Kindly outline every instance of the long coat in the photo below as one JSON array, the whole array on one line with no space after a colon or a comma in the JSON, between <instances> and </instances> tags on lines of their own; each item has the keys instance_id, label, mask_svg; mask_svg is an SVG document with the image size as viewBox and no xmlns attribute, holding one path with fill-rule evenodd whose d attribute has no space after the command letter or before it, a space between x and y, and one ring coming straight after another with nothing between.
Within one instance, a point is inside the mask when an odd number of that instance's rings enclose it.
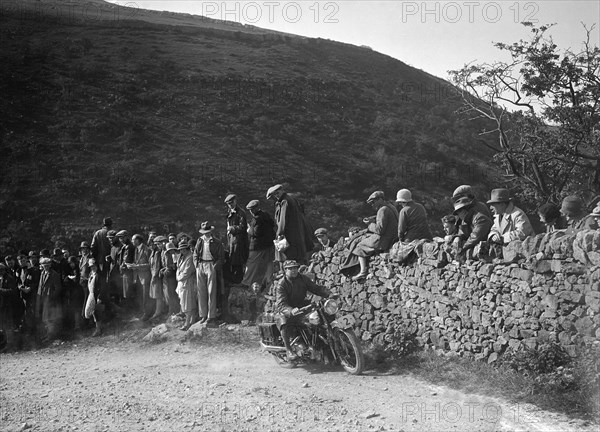
<instances>
[{"instance_id":1,"label":"long coat","mask_svg":"<svg viewBox=\"0 0 600 432\"><path fill-rule=\"evenodd\" d=\"M50 269L47 271L43 271L41 275L37 295L38 293L38 299L37 303L38 311L38 315L41 315L41 320L46 324L51 324L62 318L62 303L61 301L63 289L60 276L56 271Z\"/></svg>"},{"instance_id":2,"label":"long coat","mask_svg":"<svg viewBox=\"0 0 600 432\"><path fill-rule=\"evenodd\" d=\"M375 222L372 222L367 229L370 234L360 241L352 252L356 255L361 256L370 256L379 252L388 250L398 239L398 212L394 206L389 202L385 202L378 210Z\"/></svg>"},{"instance_id":3,"label":"long coat","mask_svg":"<svg viewBox=\"0 0 600 432\"><path fill-rule=\"evenodd\" d=\"M250 218L248 225L248 236L250 241L250 245L249 249L252 251L262 250L267 249L273 246L273 241L275 238L275 223L270 215L266 212L259 210L254 217Z\"/></svg>"},{"instance_id":4,"label":"long coat","mask_svg":"<svg viewBox=\"0 0 600 432\"><path fill-rule=\"evenodd\" d=\"M157 299L163 299L163 294L162 296L163 289L161 269L162 267L162 252L159 250L153 250L150 259L150 269L151 273L150 290L149 294L150 298Z\"/></svg>"},{"instance_id":5,"label":"long coat","mask_svg":"<svg viewBox=\"0 0 600 432\"><path fill-rule=\"evenodd\" d=\"M176 291L180 299L181 312L190 313L197 308L196 295L196 270L192 253L185 254L181 253L178 258L176 275L177 285Z\"/></svg>"},{"instance_id":6,"label":"long coat","mask_svg":"<svg viewBox=\"0 0 600 432\"><path fill-rule=\"evenodd\" d=\"M111 250L112 246L110 241L107 236L108 228L105 226L98 230L94 233L91 244L91 253L93 258L95 258L98 268L100 274L107 274L108 270L109 264L106 260L106 256L110 255Z\"/></svg>"},{"instance_id":7,"label":"long coat","mask_svg":"<svg viewBox=\"0 0 600 432\"><path fill-rule=\"evenodd\" d=\"M276 236L284 235L289 244L289 248L282 253L276 251L276 260L283 261L286 259L295 260L302 262L306 260L308 252L313 249L313 232L312 228L306 219L302 208L297 200L284 192L276 203L275 214L275 218L277 227Z\"/></svg>"},{"instance_id":8,"label":"long coat","mask_svg":"<svg viewBox=\"0 0 600 432\"><path fill-rule=\"evenodd\" d=\"M248 258L249 250L247 231L247 219L245 211L240 206L236 206L236 209L230 210L227 216L227 226L233 228L232 232L228 233L229 259L230 265L235 266L244 266Z\"/></svg>"}]
</instances>

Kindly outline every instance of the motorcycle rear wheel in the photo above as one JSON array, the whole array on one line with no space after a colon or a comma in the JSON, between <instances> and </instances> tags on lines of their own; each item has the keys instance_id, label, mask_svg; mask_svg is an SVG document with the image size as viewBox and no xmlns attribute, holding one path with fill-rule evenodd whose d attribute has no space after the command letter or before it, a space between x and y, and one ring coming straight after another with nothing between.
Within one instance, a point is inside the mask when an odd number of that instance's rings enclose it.
<instances>
[{"instance_id":1,"label":"motorcycle rear wheel","mask_svg":"<svg viewBox=\"0 0 600 432\"><path fill-rule=\"evenodd\" d=\"M357 375L361 374L364 368L364 358L361 346L356 336L352 330L343 330L338 328L334 330L334 336L337 340L336 347L336 352L340 360L342 367L349 373L353 375Z\"/></svg>"},{"instance_id":2,"label":"motorcycle rear wheel","mask_svg":"<svg viewBox=\"0 0 600 432\"><path fill-rule=\"evenodd\" d=\"M277 353L271 353L275 360L278 365L284 368L291 369L296 367L296 363L288 361L287 356L285 352L279 352Z\"/></svg>"}]
</instances>

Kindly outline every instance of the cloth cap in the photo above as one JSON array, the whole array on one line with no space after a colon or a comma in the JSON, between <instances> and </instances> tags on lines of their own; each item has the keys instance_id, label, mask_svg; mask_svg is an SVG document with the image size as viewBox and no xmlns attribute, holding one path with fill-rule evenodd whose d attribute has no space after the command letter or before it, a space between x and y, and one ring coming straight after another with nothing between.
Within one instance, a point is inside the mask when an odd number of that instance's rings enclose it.
<instances>
[{"instance_id":1,"label":"cloth cap","mask_svg":"<svg viewBox=\"0 0 600 432\"><path fill-rule=\"evenodd\" d=\"M396 202L412 202L412 195L409 189L402 189L397 192Z\"/></svg>"},{"instance_id":2,"label":"cloth cap","mask_svg":"<svg viewBox=\"0 0 600 432\"><path fill-rule=\"evenodd\" d=\"M179 251L180 250L189 248L189 243L184 240L181 240L178 246Z\"/></svg>"},{"instance_id":3,"label":"cloth cap","mask_svg":"<svg viewBox=\"0 0 600 432\"><path fill-rule=\"evenodd\" d=\"M268 189L266 196L267 199L270 199L274 192L275 192L282 189L284 187L280 184L277 184Z\"/></svg>"},{"instance_id":4,"label":"cloth cap","mask_svg":"<svg viewBox=\"0 0 600 432\"><path fill-rule=\"evenodd\" d=\"M48 257L50 256L50 252L49 249L42 249L40 253L40 255L44 257Z\"/></svg>"},{"instance_id":5,"label":"cloth cap","mask_svg":"<svg viewBox=\"0 0 600 432\"><path fill-rule=\"evenodd\" d=\"M455 216L458 212L458 211L469 206L473 203L473 200L465 196L466 197L459 198L454 204L454 212Z\"/></svg>"},{"instance_id":6,"label":"cloth cap","mask_svg":"<svg viewBox=\"0 0 600 432\"><path fill-rule=\"evenodd\" d=\"M113 238L117 235L117 231L115 230L109 230L107 233L107 237L112 238Z\"/></svg>"},{"instance_id":7,"label":"cloth cap","mask_svg":"<svg viewBox=\"0 0 600 432\"><path fill-rule=\"evenodd\" d=\"M283 265L284 269L298 267L300 267L296 260L286 260Z\"/></svg>"},{"instance_id":8,"label":"cloth cap","mask_svg":"<svg viewBox=\"0 0 600 432\"><path fill-rule=\"evenodd\" d=\"M169 240L164 236L161 235L156 237L152 240L155 242L166 242Z\"/></svg>"},{"instance_id":9,"label":"cloth cap","mask_svg":"<svg viewBox=\"0 0 600 432\"><path fill-rule=\"evenodd\" d=\"M90 246L89 242L84 241L82 242L81 242L79 250L80 249L87 248L88 248L89 250Z\"/></svg>"},{"instance_id":10,"label":"cloth cap","mask_svg":"<svg viewBox=\"0 0 600 432\"><path fill-rule=\"evenodd\" d=\"M200 228L199 231L201 234L205 234L211 232L214 228L215 227L211 225L209 221L206 221L202 223Z\"/></svg>"},{"instance_id":11,"label":"cloth cap","mask_svg":"<svg viewBox=\"0 0 600 432\"><path fill-rule=\"evenodd\" d=\"M112 226L113 222L112 219L113 218L107 217L103 219L103 225L108 226Z\"/></svg>"},{"instance_id":12,"label":"cloth cap","mask_svg":"<svg viewBox=\"0 0 600 432\"><path fill-rule=\"evenodd\" d=\"M144 239L142 235L140 234L134 234L132 238L132 240L135 240L136 238L140 240L140 242L144 242Z\"/></svg>"},{"instance_id":13,"label":"cloth cap","mask_svg":"<svg viewBox=\"0 0 600 432\"><path fill-rule=\"evenodd\" d=\"M63 253L62 249L58 248L55 248L53 251L52 257L53 256L62 256L63 254Z\"/></svg>"},{"instance_id":14,"label":"cloth cap","mask_svg":"<svg viewBox=\"0 0 600 432\"><path fill-rule=\"evenodd\" d=\"M178 248L171 242L168 242L166 246L166 251L175 250Z\"/></svg>"},{"instance_id":15,"label":"cloth cap","mask_svg":"<svg viewBox=\"0 0 600 432\"><path fill-rule=\"evenodd\" d=\"M600 204L598 204L592 211L590 215L594 217L600 217Z\"/></svg>"},{"instance_id":16,"label":"cloth cap","mask_svg":"<svg viewBox=\"0 0 600 432\"><path fill-rule=\"evenodd\" d=\"M259 200L258 200L254 199L256 200L252 200L247 204L246 208L249 209L253 209L259 207L260 203Z\"/></svg>"},{"instance_id":17,"label":"cloth cap","mask_svg":"<svg viewBox=\"0 0 600 432\"><path fill-rule=\"evenodd\" d=\"M40 264L42 265L46 265L51 264L51 259L46 257L40 259Z\"/></svg>"},{"instance_id":18,"label":"cloth cap","mask_svg":"<svg viewBox=\"0 0 600 432\"><path fill-rule=\"evenodd\" d=\"M465 196L472 198L474 198L474 195L472 191L472 187L469 185L461 185L455 189L452 196L452 199L455 200Z\"/></svg>"},{"instance_id":19,"label":"cloth cap","mask_svg":"<svg viewBox=\"0 0 600 432\"><path fill-rule=\"evenodd\" d=\"M116 236L119 237L124 237L128 236L128 232L125 230L121 230L117 232Z\"/></svg>"},{"instance_id":20,"label":"cloth cap","mask_svg":"<svg viewBox=\"0 0 600 432\"><path fill-rule=\"evenodd\" d=\"M224 202L227 203L231 202L236 199L237 199L237 196L234 194L228 194L225 199Z\"/></svg>"},{"instance_id":21,"label":"cloth cap","mask_svg":"<svg viewBox=\"0 0 600 432\"><path fill-rule=\"evenodd\" d=\"M454 224L456 221L456 217L453 215L446 215L441 219L443 223L452 224Z\"/></svg>"},{"instance_id":22,"label":"cloth cap","mask_svg":"<svg viewBox=\"0 0 600 432\"><path fill-rule=\"evenodd\" d=\"M579 197L575 196L568 196L563 199L560 211L564 214L570 216L578 216L582 212L583 208L583 202Z\"/></svg>"},{"instance_id":23,"label":"cloth cap","mask_svg":"<svg viewBox=\"0 0 600 432\"><path fill-rule=\"evenodd\" d=\"M328 233L327 229L323 228L317 228L319 229L315 230L314 235L318 237L320 236L327 235Z\"/></svg>"},{"instance_id":24,"label":"cloth cap","mask_svg":"<svg viewBox=\"0 0 600 432\"><path fill-rule=\"evenodd\" d=\"M508 189L503 188L499 188L497 189L493 189L491 192L491 196L490 200L487 201L487 204L502 203L511 201L510 200L510 194Z\"/></svg>"},{"instance_id":25,"label":"cloth cap","mask_svg":"<svg viewBox=\"0 0 600 432\"><path fill-rule=\"evenodd\" d=\"M373 202L374 201L379 198L384 199L385 199L385 196L383 191L375 191L369 196L366 202L369 203Z\"/></svg>"}]
</instances>

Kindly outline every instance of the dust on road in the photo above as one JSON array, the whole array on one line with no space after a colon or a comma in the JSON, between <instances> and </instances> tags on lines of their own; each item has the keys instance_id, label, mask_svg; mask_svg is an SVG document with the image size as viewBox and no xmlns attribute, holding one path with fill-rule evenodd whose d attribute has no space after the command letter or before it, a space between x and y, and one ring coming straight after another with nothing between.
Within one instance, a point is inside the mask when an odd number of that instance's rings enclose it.
<instances>
[{"instance_id":1,"label":"dust on road","mask_svg":"<svg viewBox=\"0 0 600 432\"><path fill-rule=\"evenodd\" d=\"M463 393L429 384L401 372L393 374L367 370L363 376L350 376L341 369L316 365L289 369L279 368L269 354L260 351L255 327L237 327L217 330L197 340L187 340L172 328L165 342L158 344L142 344L136 340L107 336L95 341L85 340L34 351L0 355L0 431L34 430L39 431L370 431L578 431L597 429L558 414L544 412L530 405L511 404L491 397Z\"/></svg>"}]
</instances>

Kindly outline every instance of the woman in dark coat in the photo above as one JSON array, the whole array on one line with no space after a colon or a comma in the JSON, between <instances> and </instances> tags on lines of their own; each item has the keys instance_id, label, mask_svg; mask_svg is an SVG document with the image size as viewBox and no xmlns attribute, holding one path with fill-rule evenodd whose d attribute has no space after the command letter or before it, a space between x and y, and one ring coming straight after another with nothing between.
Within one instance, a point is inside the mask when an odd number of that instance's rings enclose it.
<instances>
[{"instance_id":1,"label":"woman in dark coat","mask_svg":"<svg viewBox=\"0 0 600 432\"><path fill-rule=\"evenodd\" d=\"M273 242L275 238L275 223L270 215L260 209L260 204L258 200L253 200L248 203L247 208L251 216L248 223L248 235L250 243L250 252L244 277L242 284L246 286L252 286L253 283L258 283L262 288L267 287L273 276L273 265L275 254L275 250Z\"/></svg>"}]
</instances>

